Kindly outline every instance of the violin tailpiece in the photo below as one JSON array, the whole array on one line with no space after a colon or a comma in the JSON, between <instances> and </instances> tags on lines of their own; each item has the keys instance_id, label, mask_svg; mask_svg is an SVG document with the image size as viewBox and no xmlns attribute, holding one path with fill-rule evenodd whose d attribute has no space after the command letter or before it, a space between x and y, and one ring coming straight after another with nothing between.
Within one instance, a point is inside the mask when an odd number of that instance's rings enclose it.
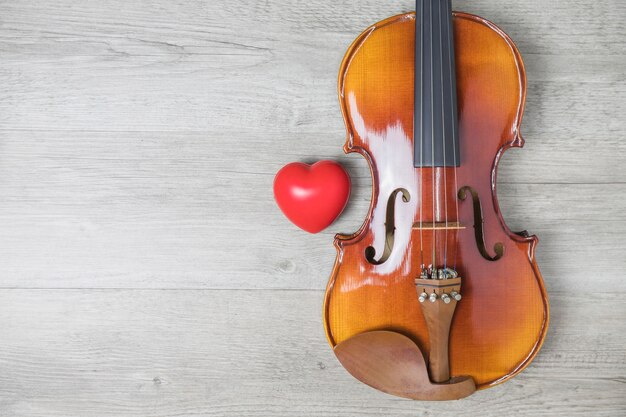
<instances>
[{"instance_id":1,"label":"violin tailpiece","mask_svg":"<svg viewBox=\"0 0 626 417\"><path fill-rule=\"evenodd\" d=\"M450 328L456 305L460 297L461 278L447 279L424 279L420 278L415 280L422 311L428 328L430 345L428 363L429 374L432 381L438 383L446 382L450 379L448 345ZM423 300L426 293L427 299Z\"/></svg>"}]
</instances>

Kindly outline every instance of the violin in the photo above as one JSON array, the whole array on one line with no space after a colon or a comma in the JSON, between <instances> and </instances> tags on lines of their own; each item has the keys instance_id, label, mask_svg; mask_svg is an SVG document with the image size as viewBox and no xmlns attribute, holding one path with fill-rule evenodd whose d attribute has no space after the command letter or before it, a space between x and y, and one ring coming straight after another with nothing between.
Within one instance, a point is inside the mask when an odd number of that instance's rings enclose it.
<instances>
[{"instance_id":1,"label":"violin","mask_svg":"<svg viewBox=\"0 0 626 417\"><path fill-rule=\"evenodd\" d=\"M534 256L538 238L525 231L514 233L506 226L498 206L496 184L498 162L507 148L524 146L520 130L526 94L526 77L522 57L511 39L493 23L475 15L451 11L451 0L416 0L416 11L384 19L365 30L349 47L339 70L338 93L347 134L344 152L361 154L369 164L372 178L372 200L367 217L356 234L335 236L337 255L324 300L324 324L327 338L339 361L355 378L386 393L418 400L444 400L461 398L508 380L527 367L539 351L548 330L549 308L545 287Z\"/></svg>"}]
</instances>

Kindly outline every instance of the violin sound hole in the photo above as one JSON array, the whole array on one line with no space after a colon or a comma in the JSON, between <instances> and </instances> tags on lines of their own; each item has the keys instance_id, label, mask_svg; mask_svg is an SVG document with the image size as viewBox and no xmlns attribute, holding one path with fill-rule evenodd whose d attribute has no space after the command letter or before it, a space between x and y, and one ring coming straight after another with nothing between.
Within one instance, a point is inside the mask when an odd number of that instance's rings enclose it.
<instances>
[{"instance_id":1,"label":"violin sound hole","mask_svg":"<svg viewBox=\"0 0 626 417\"><path fill-rule=\"evenodd\" d=\"M480 199L477 192L472 187L464 186L458 191L458 198L462 201L466 199L468 191L471 194L473 202L474 223L475 237L478 249L483 258L489 261L497 261L504 255L504 244L498 241L494 246L495 255L491 257L486 248L484 234L482 208Z\"/></svg>"},{"instance_id":2,"label":"violin sound hole","mask_svg":"<svg viewBox=\"0 0 626 417\"><path fill-rule=\"evenodd\" d=\"M365 249L365 259L371 264L376 265L380 265L387 261L391 254L394 246L395 222L395 205L398 193L402 193L402 201L406 203L410 201L410 194L405 188L398 188L392 192L388 200L386 213L385 232L385 243L383 253L380 259L376 260L376 249L372 246L370 246Z\"/></svg>"}]
</instances>

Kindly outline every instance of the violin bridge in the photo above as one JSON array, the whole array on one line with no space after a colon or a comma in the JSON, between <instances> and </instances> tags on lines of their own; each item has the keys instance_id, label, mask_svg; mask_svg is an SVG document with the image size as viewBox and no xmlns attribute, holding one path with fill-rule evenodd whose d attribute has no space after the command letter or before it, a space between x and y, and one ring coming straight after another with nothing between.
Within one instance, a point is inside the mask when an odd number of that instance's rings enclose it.
<instances>
[{"instance_id":1,"label":"violin bridge","mask_svg":"<svg viewBox=\"0 0 626 417\"><path fill-rule=\"evenodd\" d=\"M458 222L425 222L419 223L421 222L417 222L413 224L413 229L430 230L462 230L467 228Z\"/></svg>"}]
</instances>

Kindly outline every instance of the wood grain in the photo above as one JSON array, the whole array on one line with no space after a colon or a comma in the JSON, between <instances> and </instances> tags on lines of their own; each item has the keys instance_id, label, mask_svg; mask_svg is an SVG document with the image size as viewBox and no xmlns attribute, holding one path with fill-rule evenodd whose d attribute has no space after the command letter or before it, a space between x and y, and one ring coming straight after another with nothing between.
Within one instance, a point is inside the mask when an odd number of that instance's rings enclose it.
<instances>
[{"instance_id":1,"label":"wood grain","mask_svg":"<svg viewBox=\"0 0 626 417\"><path fill-rule=\"evenodd\" d=\"M322 294L336 253L331 245L334 233L357 231L369 205L371 180L364 160L342 155L344 132L335 90L338 66L347 46L365 27L387 16L413 10L413 1L274 2L217 1L33 1L23 2L0 1L0 341L0 415L20 416L337 415L475 415L616 416L625 414L626 331L624 327L626 202L626 53L625 2L618 0L526 1L454 0L455 9L482 15L498 24L515 40L525 60L529 86L523 130L526 148L509 152L500 164L499 197L505 219L514 230L527 229L541 238L536 254L551 298L552 325L543 349L531 366L511 382L458 403L428 404L392 399L356 382L340 367L324 339L321 317ZM298 231L277 211L271 196L272 175L287 161L335 158L348 166L356 186L348 209L337 224L315 236Z\"/></svg>"},{"instance_id":2,"label":"wood grain","mask_svg":"<svg viewBox=\"0 0 626 417\"><path fill-rule=\"evenodd\" d=\"M555 321L541 354L525 372L501 387L480 392L463 401L437 404L407 401L387 396L353 380L336 360L324 337L320 313L323 291L272 291L54 290L1 290L0 295L0 318L3 324L3 336L0 340L0 405L4 415L53 416L84 415L117 416L160 416L193 415L222 416L329 415L345 416L368 415L410 415L430 413L452 416L461 412L470 415L618 416L626 406L623 393L626 350L623 343L625 306L617 296L577 296L554 292L551 300ZM603 302L611 305L611 316L594 306Z\"/></svg>"}]
</instances>

